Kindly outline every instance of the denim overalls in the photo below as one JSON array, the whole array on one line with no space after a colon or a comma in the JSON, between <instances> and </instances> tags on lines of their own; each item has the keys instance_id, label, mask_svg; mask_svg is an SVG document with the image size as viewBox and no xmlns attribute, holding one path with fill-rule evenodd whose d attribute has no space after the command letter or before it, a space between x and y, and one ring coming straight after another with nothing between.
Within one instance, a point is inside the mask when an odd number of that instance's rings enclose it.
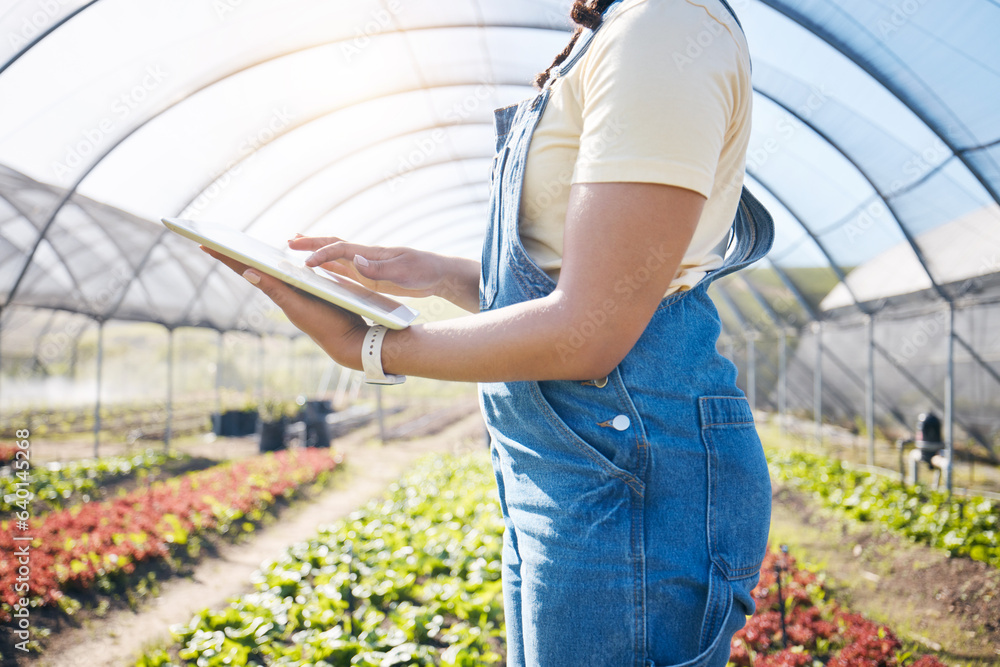
<instances>
[{"instance_id":1,"label":"denim overalls","mask_svg":"<svg viewBox=\"0 0 1000 667\"><path fill-rule=\"evenodd\" d=\"M479 393L492 441L491 450L506 527L502 558L508 665L544 667L606 667L725 666L732 637L755 607L751 597L768 538L771 494L767 467L749 405L735 383L736 368L716 351L721 322L706 290L711 280L755 262L770 249L774 227L766 210L743 189L726 263L690 290L665 297L635 347L606 379L481 384ZM497 155L494 159L490 202L491 225L484 242L480 306L484 311L546 296L556 285L528 256L517 234L521 189L529 143L551 93L548 85L534 98L496 112ZM588 47L594 34L587 32L560 71L565 74ZM643 261L655 261L654 255L636 260L636 277L641 278ZM602 313L595 313L594 326L602 325Z\"/></svg>"}]
</instances>

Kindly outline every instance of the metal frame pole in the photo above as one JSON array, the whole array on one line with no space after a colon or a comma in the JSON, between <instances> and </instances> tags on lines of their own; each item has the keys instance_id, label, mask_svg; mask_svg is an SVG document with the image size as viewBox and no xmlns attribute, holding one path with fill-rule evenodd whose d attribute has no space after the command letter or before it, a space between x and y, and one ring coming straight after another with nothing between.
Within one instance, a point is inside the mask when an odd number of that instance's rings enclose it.
<instances>
[{"instance_id":1,"label":"metal frame pole","mask_svg":"<svg viewBox=\"0 0 1000 667\"><path fill-rule=\"evenodd\" d=\"M258 402L262 403L264 400L263 388L264 382L264 339L262 333L258 335L258 363L257 392Z\"/></svg>"},{"instance_id":2,"label":"metal frame pole","mask_svg":"<svg viewBox=\"0 0 1000 667\"><path fill-rule=\"evenodd\" d=\"M174 329L169 327L168 333L167 368L167 390L166 417L164 435L164 447L165 451L169 451L172 434L173 398L174 352Z\"/></svg>"},{"instance_id":3,"label":"metal frame pole","mask_svg":"<svg viewBox=\"0 0 1000 667\"><path fill-rule=\"evenodd\" d=\"M98 338L96 366L96 396L94 412L94 458L99 457L101 420L101 404L103 357L104 331L104 320L98 320Z\"/></svg>"},{"instance_id":4,"label":"metal frame pole","mask_svg":"<svg viewBox=\"0 0 1000 667\"><path fill-rule=\"evenodd\" d=\"M386 437L382 396L382 386L378 385L375 385L376 399L376 409L380 441L384 445L386 441Z\"/></svg>"},{"instance_id":5,"label":"metal frame pole","mask_svg":"<svg viewBox=\"0 0 1000 667\"><path fill-rule=\"evenodd\" d=\"M785 329L781 328L779 334L779 371L778 394L779 420L779 428L782 435L785 430L785 421L787 410L787 333Z\"/></svg>"},{"instance_id":6,"label":"metal frame pole","mask_svg":"<svg viewBox=\"0 0 1000 667\"><path fill-rule=\"evenodd\" d=\"M875 466L875 378L874 355L875 339L874 318L870 313L867 317L867 367L866 390L866 426L868 433L868 449L867 462L869 466Z\"/></svg>"},{"instance_id":7,"label":"metal frame pole","mask_svg":"<svg viewBox=\"0 0 1000 667\"><path fill-rule=\"evenodd\" d=\"M222 399L221 395L222 379L222 374L224 362L224 332L219 330L217 344L217 360L215 378L215 395L217 410L221 419L222 409Z\"/></svg>"},{"instance_id":8,"label":"metal frame pole","mask_svg":"<svg viewBox=\"0 0 1000 667\"><path fill-rule=\"evenodd\" d=\"M0 306L0 387L2 387L3 365L2 366L3 358L2 349L3 333L2 316L4 307ZM0 415L2 415L2 391L0 391Z\"/></svg>"},{"instance_id":9,"label":"metal frame pole","mask_svg":"<svg viewBox=\"0 0 1000 667\"><path fill-rule=\"evenodd\" d=\"M822 398L823 384L823 346L822 337L823 327L821 322L816 322L813 327L816 344L816 354L814 374L814 437L817 444L822 444L822 416L823 402Z\"/></svg>"},{"instance_id":10,"label":"metal frame pole","mask_svg":"<svg viewBox=\"0 0 1000 667\"><path fill-rule=\"evenodd\" d=\"M294 351L295 338L289 335L288 342L288 358L289 380L289 389L291 393L298 395L298 391L295 372L295 349Z\"/></svg>"},{"instance_id":11,"label":"metal frame pole","mask_svg":"<svg viewBox=\"0 0 1000 667\"><path fill-rule=\"evenodd\" d=\"M224 360L224 332L219 329L217 341L217 358L214 385L216 411L212 425L214 434L218 435L222 433L222 417L223 411L221 390L222 382L222 372Z\"/></svg>"},{"instance_id":12,"label":"metal frame pole","mask_svg":"<svg viewBox=\"0 0 1000 667\"><path fill-rule=\"evenodd\" d=\"M946 481L947 491L950 499L953 491L954 448L954 352L955 330L955 312L954 303L948 302L949 312L947 348L947 372L945 380L945 435L948 466L946 473Z\"/></svg>"}]
</instances>

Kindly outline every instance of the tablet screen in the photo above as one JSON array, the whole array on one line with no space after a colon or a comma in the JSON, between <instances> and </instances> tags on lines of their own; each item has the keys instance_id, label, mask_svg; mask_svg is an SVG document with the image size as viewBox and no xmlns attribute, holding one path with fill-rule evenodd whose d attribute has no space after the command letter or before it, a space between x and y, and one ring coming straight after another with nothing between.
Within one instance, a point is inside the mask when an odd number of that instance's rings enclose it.
<instances>
[{"instance_id":1,"label":"tablet screen","mask_svg":"<svg viewBox=\"0 0 1000 667\"><path fill-rule=\"evenodd\" d=\"M169 229L216 251L253 267L318 297L391 328L403 329L419 314L407 306L387 296L371 290L352 280L319 268L306 267L302 260L235 229L216 223L166 218L162 221Z\"/></svg>"}]
</instances>

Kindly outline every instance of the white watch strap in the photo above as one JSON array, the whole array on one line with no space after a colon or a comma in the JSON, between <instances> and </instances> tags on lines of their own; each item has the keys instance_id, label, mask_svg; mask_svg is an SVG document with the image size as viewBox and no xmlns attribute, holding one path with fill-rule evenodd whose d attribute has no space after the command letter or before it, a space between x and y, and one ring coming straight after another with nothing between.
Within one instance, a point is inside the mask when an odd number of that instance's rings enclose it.
<instances>
[{"instance_id":1,"label":"white watch strap","mask_svg":"<svg viewBox=\"0 0 1000 667\"><path fill-rule=\"evenodd\" d=\"M385 374L382 367L381 352L384 337L388 329L382 325L375 325L370 327L365 337L362 352L362 364L365 375L365 382L372 384L399 384L406 380L404 375Z\"/></svg>"}]
</instances>

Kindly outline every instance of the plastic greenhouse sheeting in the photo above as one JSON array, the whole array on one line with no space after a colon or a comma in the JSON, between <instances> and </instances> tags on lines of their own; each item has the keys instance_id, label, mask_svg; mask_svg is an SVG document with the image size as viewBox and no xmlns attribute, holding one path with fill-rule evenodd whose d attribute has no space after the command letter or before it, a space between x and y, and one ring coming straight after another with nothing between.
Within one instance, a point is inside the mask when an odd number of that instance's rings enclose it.
<instances>
[{"instance_id":1,"label":"plastic greenhouse sheeting","mask_svg":"<svg viewBox=\"0 0 1000 667\"><path fill-rule=\"evenodd\" d=\"M531 94L530 80L566 42L567 0L211 0L17 0L0 8L0 167L0 327L18 306L60 309L94 317L273 332L288 331L242 284L157 225L159 217L177 215L223 221L276 244L294 232L335 235L371 243L404 244L477 257L486 219L487 171L493 150L492 111ZM1000 341L989 333L1000 299L1000 40L1000 4L995 0L735 0L754 57L754 132L747 158L748 183L775 215L779 233L768 261L713 288L729 338L744 353L747 336L764 336L754 394L760 405L778 404L780 366L799 391L783 390L782 406L807 410L816 366L812 323L823 321L826 406L835 414L864 413L867 361L850 349L871 334L877 346L877 417L902 428L925 405L944 407L945 340L957 341L956 422L987 446L1000 428ZM714 38L708 28L677 47L678 58L695 58ZM780 331L786 338L789 363L774 356ZM955 329L941 322L955 308Z\"/></svg>"}]
</instances>

